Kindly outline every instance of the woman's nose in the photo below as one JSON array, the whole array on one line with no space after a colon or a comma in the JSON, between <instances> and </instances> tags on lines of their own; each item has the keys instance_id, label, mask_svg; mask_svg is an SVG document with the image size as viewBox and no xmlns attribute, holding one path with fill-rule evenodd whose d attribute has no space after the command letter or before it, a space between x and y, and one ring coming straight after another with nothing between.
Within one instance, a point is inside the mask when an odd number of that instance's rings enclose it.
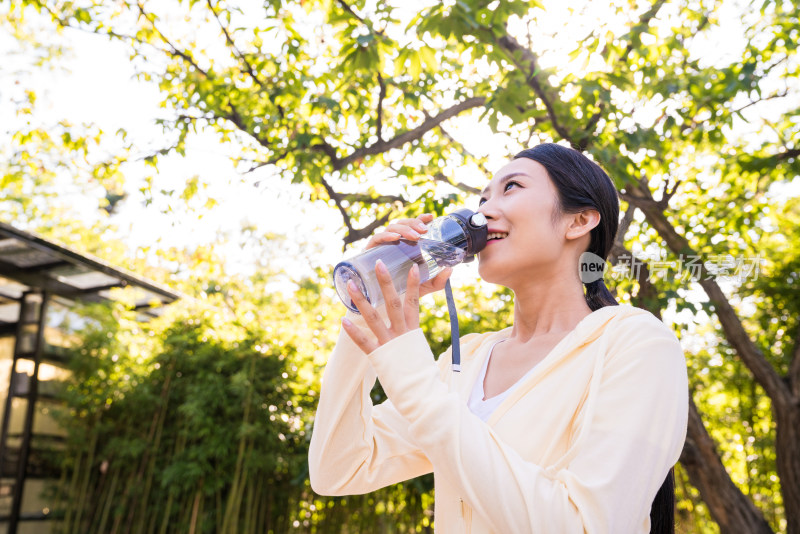
<instances>
[{"instance_id":1,"label":"woman's nose","mask_svg":"<svg viewBox=\"0 0 800 534\"><path fill-rule=\"evenodd\" d=\"M487 200L478 207L477 212L481 213L488 219L497 219L497 210L491 200Z\"/></svg>"}]
</instances>

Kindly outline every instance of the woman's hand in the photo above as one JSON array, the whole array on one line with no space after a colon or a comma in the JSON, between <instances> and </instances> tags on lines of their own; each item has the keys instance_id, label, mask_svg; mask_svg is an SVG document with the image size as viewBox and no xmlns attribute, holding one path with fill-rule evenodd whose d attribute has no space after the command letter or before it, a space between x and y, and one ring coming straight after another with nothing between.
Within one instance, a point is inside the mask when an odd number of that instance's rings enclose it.
<instances>
[{"instance_id":1,"label":"woman's hand","mask_svg":"<svg viewBox=\"0 0 800 534\"><path fill-rule=\"evenodd\" d=\"M377 311L351 281L347 285L348 294L366 322L374 337L345 318L342 322L345 331L361 350L368 354L389 341L403 334L419 327L419 297L443 289L452 269L447 267L433 279L420 284L418 267L415 263L409 271L405 296L401 298L395 289L388 270L379 259L376 265L376 276L382 291L389 322L388 327ZM427 229L424 224L434 218L431 214L425 214L415 219L398 220L387 226L385 231L377 234L369 240L366 249L382 244L403 239L417 241Z\"/></svg>"},{"instance_id":2,"label":"woman's hand","mask_svg":"<svg viewBox=\"0 0 800 534\"><path fill-rule=\"evenodd\" d=\"M396 241L400 239L405 239L413 241L417 241L427 230L426 224L433 220L433 214L425 213L416 218L406 219L400 219L393 221L381 232L374 234L367 243L365 250L372 248L381 244Z\"/></svg>"},{"instance_id":3,"label":"woman's hand","mask_svg":"<svg viewBox=\"0 0 800 534\"><path fill-rule=\"evenodd\" d=\"M396 241L403 239L411 241L418 241L422 235L428 231L426 224L430 222L434 219L434 214L426 213L415 218L399 219L393 221L383 229L384 230L373 235L368 241L364 251L379 245ZM442 290L453 269L447 267L433 279L427 280L420 285L419 293L419 297L438 291Z\"/></svg>"}]
</instances>

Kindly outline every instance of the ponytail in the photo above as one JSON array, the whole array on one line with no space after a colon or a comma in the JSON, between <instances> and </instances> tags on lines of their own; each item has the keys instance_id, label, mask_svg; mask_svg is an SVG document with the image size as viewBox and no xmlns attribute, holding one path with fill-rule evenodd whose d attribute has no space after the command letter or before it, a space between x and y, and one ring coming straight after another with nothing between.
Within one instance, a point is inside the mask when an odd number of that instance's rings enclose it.
<instances>
[{"instance_id":1,"label":"ponytail","mask_svg":"<svg viewBox=\"0 0 800 534\"><path fill-rule=\"evenodd\" d=\"M650 530L650 534L672 534L675 532L674 517L674 504L675 500L674 487L674 468L671 468L664 482L658 491L651 507L650 516L651 525Z\"/></svg>"},{"instance_id":2,"label":"ponytail","mask_svg":"<svg viewBox=\"0 0 800 534\"><path fill-rule=\"evenodd\" d=\"M587 304L592 311L595 311L606 306L615 306L619 304L605 285L602 278L589 283L584 284L586 289L585 298Z\"/></svg>"}]
</instances>

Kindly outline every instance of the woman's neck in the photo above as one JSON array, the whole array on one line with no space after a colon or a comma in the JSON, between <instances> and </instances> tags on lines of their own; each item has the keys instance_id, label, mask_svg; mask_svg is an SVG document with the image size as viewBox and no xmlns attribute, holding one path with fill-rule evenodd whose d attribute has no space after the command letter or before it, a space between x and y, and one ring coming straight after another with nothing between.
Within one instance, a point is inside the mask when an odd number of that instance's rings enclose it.
<instances>
[{"instance_id":1,"label":"woman's neck","mask_svg":"<svg viewBox=\"0 0 800 534\"><path fill-rule=\"evenodd\" d=\"M520 343L524 343L536 336L569 332L584 318L590 314L591 310L585 300L582 284L577 276L573 279L564 277L563 274L550 277L538 277L534 280L530 280L522 287L513 288L515 296L514 305L514 322L510 339Z\"/></svg>"}]
</instances>

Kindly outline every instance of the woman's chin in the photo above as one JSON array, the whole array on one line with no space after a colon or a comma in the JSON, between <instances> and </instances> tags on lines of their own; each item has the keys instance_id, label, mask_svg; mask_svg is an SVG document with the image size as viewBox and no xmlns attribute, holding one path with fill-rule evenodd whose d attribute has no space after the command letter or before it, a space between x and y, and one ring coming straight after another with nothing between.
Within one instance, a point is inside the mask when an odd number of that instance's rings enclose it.
<instances>
[{"instance_id":1,"label":"woman's chin","mask_svg":"<svg viewBox=\"0 0 800 534\"><path fill-rule=\"evenodd\" d=\"M490 268L487 264L479 259L478 272L479 277L485 282L496 284L502 284L502 277L499 272L495 269Z\"/></svg>"}]
</instances>

